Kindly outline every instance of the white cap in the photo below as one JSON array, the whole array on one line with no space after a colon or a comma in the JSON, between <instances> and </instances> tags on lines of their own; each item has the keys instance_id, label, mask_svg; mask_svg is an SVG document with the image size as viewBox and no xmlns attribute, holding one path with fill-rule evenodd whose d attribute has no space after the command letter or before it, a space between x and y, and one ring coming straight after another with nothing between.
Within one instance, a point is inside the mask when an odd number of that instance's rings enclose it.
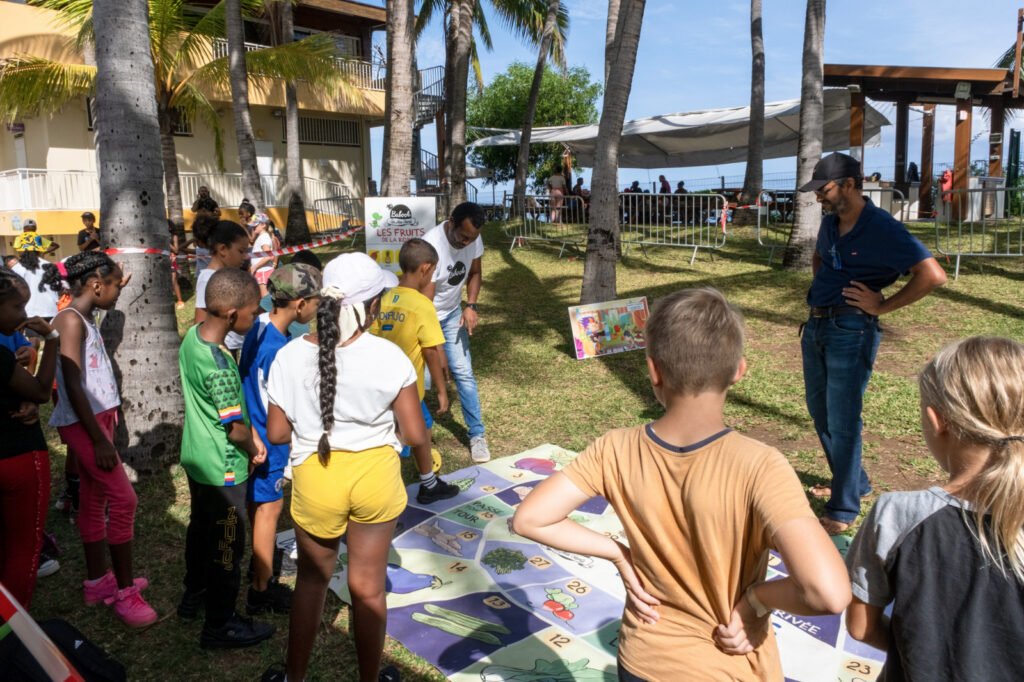
<instances>
[{"instance_id":1,"label":"white cap","mask_svg":"<svg viewBox=\"0 0 1024 682\"><path fill-rule=\"evenodd\" d=\"M323 295L341 299L341 305L346 306L372 299L385 289L389 289L398 285L398 278L391 272L383 269L365 253L344 253L331 260L323 270Z\"/></svg>"}]
</instances>

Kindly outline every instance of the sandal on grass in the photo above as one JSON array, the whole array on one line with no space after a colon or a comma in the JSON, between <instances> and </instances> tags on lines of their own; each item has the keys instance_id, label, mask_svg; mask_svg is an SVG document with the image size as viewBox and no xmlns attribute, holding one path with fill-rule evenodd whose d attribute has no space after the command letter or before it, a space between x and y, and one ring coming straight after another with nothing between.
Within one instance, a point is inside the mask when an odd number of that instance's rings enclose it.
<instances>
[{"instance_id":1,"label":"sandal on grass","mask_svg":"<svg viewBox=\"0 0 1024 682\"><path fill-rule=\"evenodd\" d=\"M852 524L837 521L827 517L820 517L819 522L829 535L840 535L850 528Z\"/></svg>"},{"instance_id":2,"label":"sandal on grass","mask_svg":"<svg viewBox=\"0 0 1024 682\"><path fill-rule=\"evenodd\" d=\"M807 491L814 497L823 499L827 499L831 497L831 484L817 484L810 487Z\"/></svg>"}]
</instances>

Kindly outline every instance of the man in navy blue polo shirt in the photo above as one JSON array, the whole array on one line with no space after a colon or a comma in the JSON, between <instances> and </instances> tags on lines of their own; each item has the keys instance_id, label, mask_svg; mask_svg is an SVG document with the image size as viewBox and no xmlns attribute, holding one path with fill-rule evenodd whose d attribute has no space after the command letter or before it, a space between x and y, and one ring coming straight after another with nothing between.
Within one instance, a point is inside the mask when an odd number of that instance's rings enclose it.
<instances>
[{"instance_id":1,"label":"man in navy blue polo shirt","mask_svg":"<svg viewBox=\"0 0 1024 682\"><path fill-rule=\"evenodd\" d=\"M806 298L811 312L801 335L806 402L833 476L831 486L814 486L810 492L817 497L829 497L821 523L830 534L838 534L847 529L860 513L860 498L872 492L861 462L861 415L863 399L881 337L877 317L921 299L947 279L944 271L926 247L895 219L861 195L862 179L859 161L847 155L835 153L819 160L811 179L799 191L814 191L826 214L822 219L812 263L814 277ZM909 272L910 280L887 299L881 291Z\"/></svg>"}]
</instances>

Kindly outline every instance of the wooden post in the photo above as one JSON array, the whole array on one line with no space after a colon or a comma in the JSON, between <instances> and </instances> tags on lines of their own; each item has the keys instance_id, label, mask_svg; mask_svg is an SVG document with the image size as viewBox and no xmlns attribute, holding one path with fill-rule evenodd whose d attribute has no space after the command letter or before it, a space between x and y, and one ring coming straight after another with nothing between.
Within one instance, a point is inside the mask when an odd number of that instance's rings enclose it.
<instances>
[{"instance_id":1,"label":"wooden post","mask_svg":"<svg viewBox=\"0 0 1024 682\"><path fill-rule=\"evenodd\" d=\"M1015 57L1013 65L1013 89L1012 94L1015 99L1018 97L1019 91L1021 66L1022 46L1022 31L1024 31L1024 8L1018 9L1018 18L1017 33L1015 49Z\"/></svg>"},{"instance_id":2,"label":"wooden post","mask_svg":"<svg viewBox=\"0 0 1024 682\"><path fill-rule=\"evenodd\" d=\"M864 171L864 145L863 136L864 128L865 96L863 92L850 92L850 122L849 143L851 155L859 161L861 165L861 174L863 177Z\"/></svg>"},{"instance_id":3,"label":"wooden post","mask_svg":"<svg viewBox=\"0 0 1024 682\"><path fill-rule=\"evenodd\" d=\"M438 111L435 117L435 124L437 143L437 183L438 189L444 185L446 157L446 150L447 142L446 138L445 117L444 110Z\"/></svg>"},{"instance_id":4,"label":"wooden post","mask_svg":"<svg viewBox=\"0 0 1024 682\"><path fill-rule=\"evenodd\" d=\"M1002 137L1004 126L1004 105L1001 98L990 100L990 134L988 176L993 177L1002 177L1003 145Z\"/></svg>"},{"instance_id":5,"label":"wooden post","mask_svg":"<svg viewBox=\"0 0 1024 682\"><path fill-rule=\"evenodd\" d=\"M972 116L972 99L966 99L957 101L955 128L953 190L966 190L968 186L968 180L970 169L970 151ZM963 193L953 193L952 210L952 218L963 219L966 207L966 198Z\"/></svg>"},{"instance_id":6,"label":"wooden post","mask_svg":"<svg viewBox=\"0 0 1024 682\"><path fill-rule=\"evenodd\" d=\"M922 130L920 182L919 191L919 218L924 219L930 217L934 209L931 196L934 172L933 165L934 132L935 114L935 104L925 104L923 113Z\"/></svg>"},{"instance_id":7,"label":"wooden post","mask_svg":"<svg viewBox=\"0 0 1024 682\"><path fill-rule=\"evenodd\" d=\"M906 178L909 124L909 101L902 99L896 103L897 114L896 121L895 154L894 181L895 187L906 196L907 192Z\"/></svg>"}]
</instances>

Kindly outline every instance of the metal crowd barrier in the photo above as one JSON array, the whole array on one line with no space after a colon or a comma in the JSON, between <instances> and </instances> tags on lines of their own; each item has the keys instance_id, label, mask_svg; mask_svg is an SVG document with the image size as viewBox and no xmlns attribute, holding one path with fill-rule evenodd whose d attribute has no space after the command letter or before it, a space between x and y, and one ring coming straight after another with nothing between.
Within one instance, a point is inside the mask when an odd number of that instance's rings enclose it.
<instances>
[{"instance_id":1,"label":"metal crowd barrier","mask_svg":"<svg viewBox=\"0 0 1024 682\"><path fill-rule=\"evenodd\" d=\"M515 197L506 193L503 198L503 207L505 215L504 226L505 234L511 239L510 252L517 246L524 247L530 241L547 241L561 244L559 259L568 247L577 250L587 241L588 210L580 198L573 196L556 197L553 201L548 195L526 195L521 202L516 202Z\"/></svg>"},{"instance_id":2,"label":"metal crowd barrier","mask_svg":"<svg viewBox=\"0 0 1024 682\"><path fill-rule=\"evenodd\" d=\"M314 221L312 232L316 234L321 234L346 230L350 228L350 222L354 220L362 220L362 200L346 196L333 196L312 201L312 210Z\"/></svg>"},{"instance_id":3,"label":"metal crowd barrier","mask_svg":"<svg viewBox=\"0 0 1024 682\"><path fill-rule=\"evenodd\" d=\"M763 189L759 195L758 210L757 239L759 245L769 250L768 262L770 264L776 249L784 249L788 244L794 221L797 191L793 190L777 190ZM888 212L901 222L907 222L910 218L910 205L900 191L894 188L872 188L862 190L863 196L867 197L877 206Z\"/></svg>"},{"instance_id":4,"label":"metal crowd barrier","mask_svg":"<svg viewBox=\"0 0 1024 682\"><path fill-rule=\"evenodd\" d=\"M939 193L934 222L935 226L936 250L942 255L956 257L955 280L958 276L962 257L1024 257L1024 189L996 187L953 190Z\"/></svg>"},{"instance_id":5,"label":"metal crowd barrier","mask_svg":"<svg viewBox=\"0 0 1024 682\"><path fill-rule=\"evenodd\" d=\"M722 195L701 193L667 194L621 193L619 197L620 212L622 220L621 241L626 247L626 255L632 245L639 245L646 256L646 246L672 246L694 249L689 263L694 262L699 249L720 249L726 242L725 226L729 216L728 202Z\"/></svg>"}]
</instances>

